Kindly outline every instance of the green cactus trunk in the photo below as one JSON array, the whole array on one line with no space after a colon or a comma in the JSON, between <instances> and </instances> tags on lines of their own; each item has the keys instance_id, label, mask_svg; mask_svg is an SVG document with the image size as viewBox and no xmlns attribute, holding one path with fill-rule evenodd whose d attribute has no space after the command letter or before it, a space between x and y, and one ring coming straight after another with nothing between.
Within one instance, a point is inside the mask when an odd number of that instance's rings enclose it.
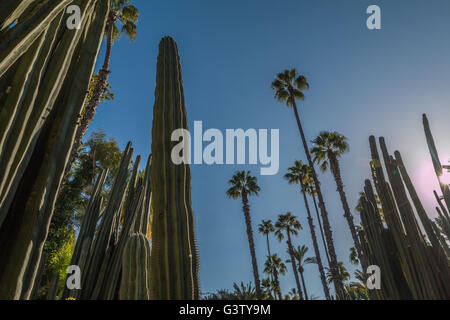
<instances>
[{"instance_id":1,"label":"green cactus trunk","mask_svg":"<svg viewBox=\"0 0 450 320\"><path fill-rule=\"evenodd\" d=\"M123 250L122 269L122 276L120 288L120 300L150 300L150 257L151 251L148 239L142 234L132 234L128 240Z\"/></svg>"},{"instance_id":2,"label":"green cactus trunk","mask_svg":"<svg viewBox=\"0 0 450 320\"><path fill-rule=\"evenodd\" d=\"M193 214L191 202L191 175L189 165L185 164L175 165L171 159L171 152L175 143L171 141L171 134L176 129L188 129L182 81L180 59L175 41L169 37L164 37L160 43L158 60L152 135L152 165L151 176L153 217L152 228L151 285L151 299L199 299L198 261Z\"/></svg>"},{"instance_id":3,"label":"green cactus trunk","mask_svg":"<svg viewBox=\"0 0 450 320\"><path fill-rule=\"evenodd\" d=\"M0 48L0 76L8 74L8 70L15 61L20 61L16 66L28 74L24 80L28 83L20 89L20 93L6 98L8 105L2 107L2 123L0 135L0 170L3 174L0 183L0 247L3 257L0 263L0 299L19 299L22 293L23 277L31 256L35 267L28 282L33 282L47 234L59 185L67 158L68 151L71 147L79 115L82 109L86 92L103 36L109 4L108 0L91 0L57 1L49 0L26 19L20 22L7 32L1 34ZM78 4L84 17L80 30L68 30L62 17L64 8L69 3ZM37 54L31 68L25 68L26 60L21 58L31 54L35 49ZM32 104L23 104L28 100ZM19 98L23 103L17 104Z\"/></svg>"}]
</instances>

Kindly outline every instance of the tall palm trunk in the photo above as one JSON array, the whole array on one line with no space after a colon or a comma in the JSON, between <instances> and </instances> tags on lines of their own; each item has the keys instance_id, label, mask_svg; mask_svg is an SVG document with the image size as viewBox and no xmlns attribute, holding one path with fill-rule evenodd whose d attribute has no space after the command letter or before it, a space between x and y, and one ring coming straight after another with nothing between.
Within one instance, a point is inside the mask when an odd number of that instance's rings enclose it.
<instances>
[{"instance_id":1,"label":"tall palm trunk","mask_svg":"<svg viewBox=\"0 0 450 320\"><path fill-rule=\"evenodd\" d=\"M251 255L253 271L255 283L256 293L258 299L262 299L262 294L260 286L258 267L256 258L255 247L253 238L253 234L251 222L250 211L249 207L247 194L244 189L242 193L243 208L245 220L249 245Z\"/></svg>"},{"instance_id":2,"label":"tall palm trunk","mask_svg":"<svg viewBox=\"0 0 450 320\"><path fill-rule=\"evenodd\" d=\"M330 168L335 180L337 186L337 190L340 196L340 197L344 211L344 216L348 223L351 233L357 252L359 260L363 269L364 275L367 269L367 264L364 256L362 250L361 244L356 230L351 212L349 207L344 189L338 160L333 152L329 149L328 155L330 162Z\"/></svg>"},{"instance_id":3,"label":"tall palm trunk","mask_svg":"<svg viewBox=\"0 0 450 320\"><path fill-rule=\"evenodd\" d=\"M320 187L320 185L309 150L303 130L297 108L293 91L293 89L290 89L290 93L292 98L295 116L300 133L303 145L311 171L313 177L318 198L319 202L319 208L320 208L323 221L324 230L325 236L326 234L327 245L330 257L330 268L337 297L345 297L345 292L342 281L338 266L338 262L335 250L331 227L329 221L328 216Z\"/></svg>"},{"instance_id":4,"label":"tall palm trunk","mask_svg":"<svg viewBox=\"0 0 450 320\"><path fill-rule=\"evenodd\" d=\"M299 268L303 271L299 271L302 282L303 287L305 295L305 300L309 300L307 292L307 289L305 284L303 267L301 267Z\"/></svg>"},{"instance_id":5,"label":"tall palm trunk","mask_svg":"<svg viewBox=\"0 0 450 320\"><path fill-rule=\"evenodd\" d=\"M316 215L319 225L319 227L323 244L325 251L326 258L328 263L328 267L330 264L330 260L327 246L322 225L321 220L318 209L316 200L315 195L312 195L313 202L315 209Z\"/></svg>"},{"instance_id":6,"label":"tall palm trunk","mask_svg":"<svg viewBox=\"0 0 450 320\"><path fill-rule=\"evenodd\" d=\"M303 183L300 178L301 186L301 192L303 196L308 217L308 221L310 229L311 235L312 240L318 267L323 287L326 299L331 300L325 274L321 258L317 239L315 231L315 228L307 199L305 189ZM307 295L305 290L305 296Z\"/></svg>"},{"instance_id":7,"label":"tall palm trunk","mask_svg":"<svg viewBox=\"0 0 450 320\"><path fill-rule=\"evenodd\" d=\"M274 269L274 279L276 287L276 294L278 294L279 301L280 300L282 300L281 288L278 275L278 271L275 267Z\"/></svg>"},{"instance_id":8,"label":"tall palm trunk","mask_svg":"<svg viewBox=\"0 0 450 320\"><path fill-rule=\"evenodd\" d=\"M269 236L267 233L266 235L267 248L268 252L268 257L270 260L272 256L271 253L270 249ZM273 280L272 272L270 275L270 281L273 282L274 278Z\"/></svg>"},{"instance_id":9,"label":"tall palm trunk","mask_svg":"<svg viewBox=\"0 0 450 320\"><path fill-rule=\"evenodd\" d=\"M303 295L301 286L299 278L298 271L294 254L294 252L292 244L289 230L287 230L287 234L288 240L287 240L289 255L290 253L290 258L293 271L297 287L299 294L300 300L303 300Z\"/></svg>"},{"instance_id":10,"label":"tall palm trunk","mask_svg":"<svg viewBox=\"0 0 450 320\"><path fill-rule=\"evenodd\" d=\"M66 166L63 180L61 186L63 186L67 180L73 163L78 154L78 150L82 143L82 139L86 133L90 124L94 118L97 108L106 89L108 80L110 73L110 60L111 60L113 28L117 17L115 11L111 10L108 17L107 34L107 42L104 61L102 68L99 72L98 80L93 92L91 99L89 101L76 132L74 143L71 150L69 161Z\"/></svg>"}]
</instances>

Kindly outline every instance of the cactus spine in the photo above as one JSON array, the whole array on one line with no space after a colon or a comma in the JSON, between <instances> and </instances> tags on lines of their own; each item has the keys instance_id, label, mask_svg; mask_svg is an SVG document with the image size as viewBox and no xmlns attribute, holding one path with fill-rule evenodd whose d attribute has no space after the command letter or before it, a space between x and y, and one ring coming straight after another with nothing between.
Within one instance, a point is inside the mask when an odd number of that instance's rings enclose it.
<instances>
[{"instance_id":1,"label":"cactus spine","mask_svg":"<svg viewBox=\"0 0 450 320\"><path fill-rule=\"evenodd\" d=\"M199 299L198 270L198 259L195 236L194 221L191 203L191 176L189 164L174 165L171 160L171 151L175 143L171 141L171 134L176 129L187 129L186 109L182 81L180 59L175 41L169 37L164 37L160 43L158 60L152 135L152 165L151 176L153 217L152 226L151 286L151 299Z\"/></svg>"},{"instance_id":2,"label":"cactus spine","mask_svg":"<svg viewBox=\"0 0 450 320\"><path fill-rule=\"evenodd\" d=\"M148 239L142 234L134 234L127 240L124 250L123 248L122 271L122 276L120 288L120 300L150 300L150 257L151 251Z\"/></svg>"}]
</instances>

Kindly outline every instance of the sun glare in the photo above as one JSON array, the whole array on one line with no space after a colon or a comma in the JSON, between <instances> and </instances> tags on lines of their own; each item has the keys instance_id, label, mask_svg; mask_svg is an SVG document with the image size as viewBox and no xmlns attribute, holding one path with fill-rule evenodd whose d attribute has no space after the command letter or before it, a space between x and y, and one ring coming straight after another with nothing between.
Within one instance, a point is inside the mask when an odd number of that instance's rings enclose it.
<instances>
[{"instance_id":1,"label":"sun glare","mask_svg":"<svg viewBox=\"0 0 450 320\"><path fill-rule=\"evenodd\" d=\"M448 171L444 169L444 171L440 178L441 183L445 184L450 185L450 172L446 172Z\"/></svg>"}]
</instances>

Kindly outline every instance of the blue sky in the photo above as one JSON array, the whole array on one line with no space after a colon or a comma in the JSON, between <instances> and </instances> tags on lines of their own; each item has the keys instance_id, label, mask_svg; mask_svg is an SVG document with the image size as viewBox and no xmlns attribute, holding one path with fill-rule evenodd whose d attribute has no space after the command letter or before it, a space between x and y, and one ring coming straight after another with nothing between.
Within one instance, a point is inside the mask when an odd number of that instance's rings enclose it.
<instances>
[{"instance_id":1,"label":"blue sky","mask_svg":"<svg viewBox=\"0 0 450 320\"><path fill-rule=\"evenodd\" d=\"M240 201L226 199L227 182L236 170L251 170L257 176L261 191L260 196L250 198L258 261L261 274L266 253L265 239L255 231L262 218L276 220L279 214L289 211L298 216L304 228L295 240L295 244L306 244L313 251L303 203L296 187L286 184L283 175L296 159L305 160L292 110L275 101L270 85L276 74L284 69L294 67L307 77L311 87L299 107L306 135L310 141L322 130L338 131L347 136L351 151L341 159L342 172L349 203L353 209L366 178L370 176L368 135L385 136L390 149L400 151L430 213L434 215L430 190L436 187L421 123L421 113L427 113L443 160L450 158L450 127L448 121L450 114L450 2L446 0L383 1L347 0L343 1L327 0L307 1L295 0L214 0L133 0L141 13L137 41L130 44L127 39L120 40L113 48L110 80L116 99L101 104L88 133L102 127L108 136L116 138L122 148L131 140L137 153L147 158L151 148L151 133L158 43L163 36L170 35L177 41L180 51L189 123L192 128L194 120L202 120L204 129L213 128L224 130L230 128L280 129L280 173L275 176L259 176L259 166L192 166L192 191L200 258L200 280L203 293L232 287L233 282L252 281L251 264ZM338 258L352 271L348 258L352 241L332 176L328 173L320 176L331 221ZM382 8L382 30L370 31L366 28L366 7L376 3ZM316 265L306 266L306 281L310 295L324 297ZM272 250L287 259L285 244L272 237L271 242ZM282 280L282 288L285 293L296 285L289 267L288 274ZM98 61L103 61L103 50Z\"/></svg>"}]
</instances>

